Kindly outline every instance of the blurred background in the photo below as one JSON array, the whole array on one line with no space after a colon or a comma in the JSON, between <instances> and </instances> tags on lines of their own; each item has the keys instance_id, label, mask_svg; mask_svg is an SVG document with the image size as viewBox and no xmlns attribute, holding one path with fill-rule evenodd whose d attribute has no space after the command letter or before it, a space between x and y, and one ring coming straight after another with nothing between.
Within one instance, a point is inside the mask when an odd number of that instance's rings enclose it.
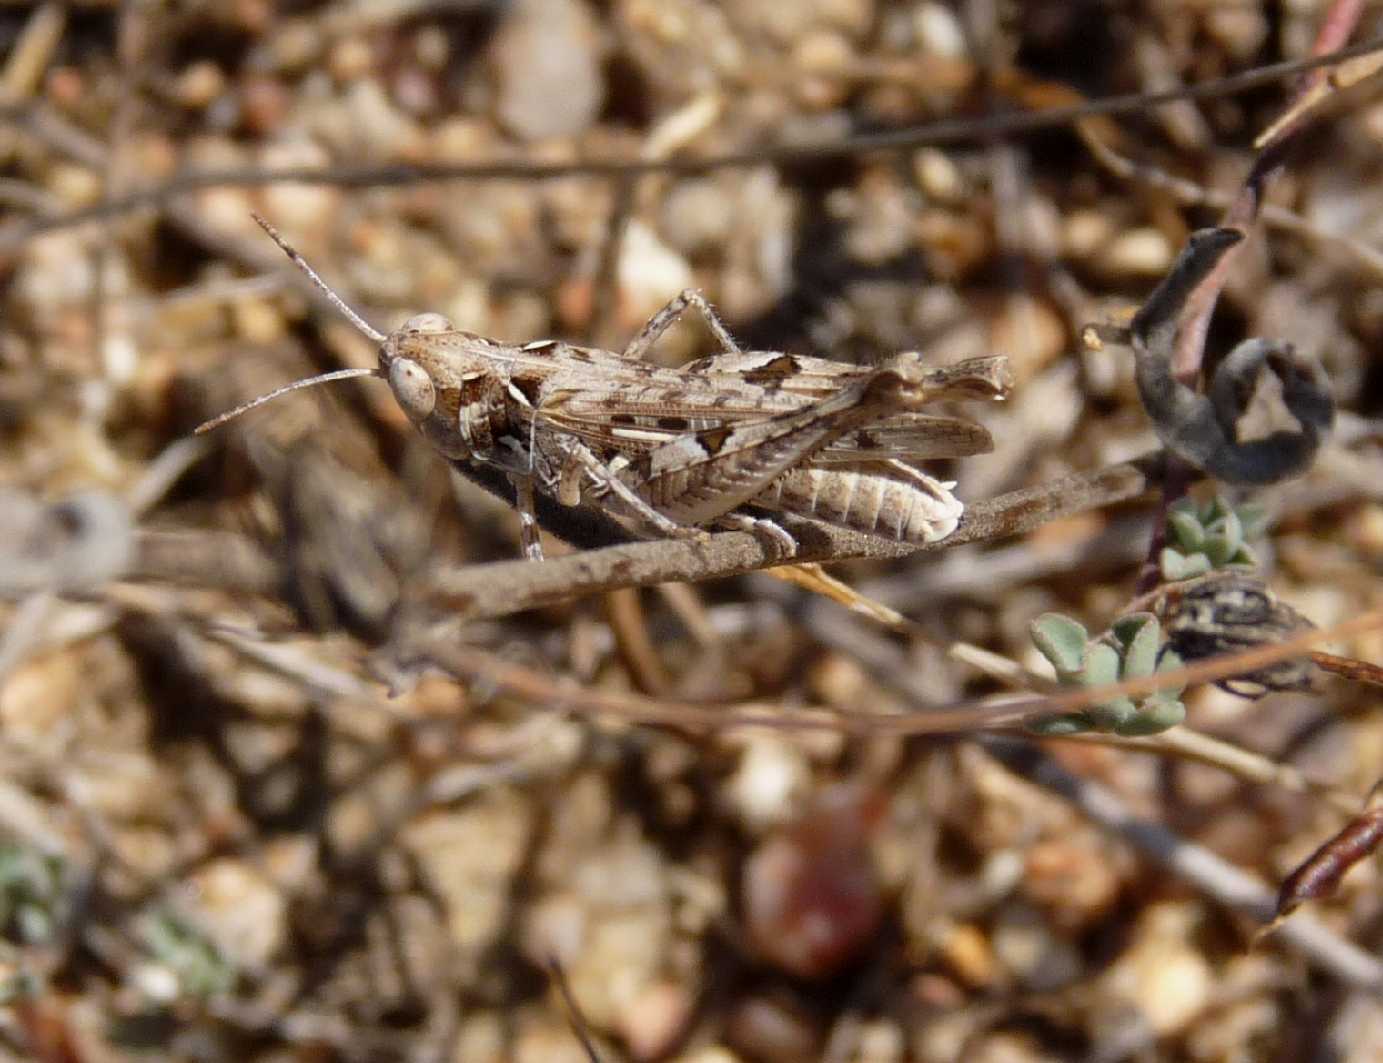
<instances>
[{"instance_id":1,"label":"blurred background","mask_svg":"<svg viewBox=\"0 0 1383 1063\"><path fill-rule=\"evenodd\" d=\"M1017 384L1007 404L973 412L996 436L993 453L928 468L970 502L1155 450L1125 350L1082 346L1085 323L1127 319L1195 229L1218 219L1292 91L1290 80L998 138L981 127L883 150L804 150L855 137L1189 85L1308 55L1332 5L1311 0L957 0L430 0L4 3L0 19L0 1057L49 1061L196 1060L616 1061L1366 1061L1383 1055L1377 952L1383 925L1377 863L1365 861L1311 914L1327 945L1250 941L1260 922L1214 886L1165 871L1129 831L1092 821L1052 779L1087 779L1168 838L1252 875L1265 895L1358 808L1383 765L1383 726L1368 688L1338 682L1249 702L1208 686L1188 691L1189 727L1282 770L1256 782L1173 746L1073 740L853 737L839 731L634 725L613 710L687 703L900 714L999 691L993 658L1041 671L1027 625L1056 609L1100 632L1130 601L1158 514L1151 498L1052 523L1024 537L832 571L912 623L888 627L769 575L617 592L464 623L440 587L459 567L518 557L517 519L507 505L450 472L375 381L340 383L284 399L194 439L197 423L292 379L376 362L372 344L321 301L250 218L259 211L378 329L435 310L465 329L517 343L555 336L619 349L679 289L701 288L743 344L866 363L913 348L939 364L995 352L1010 356ZM1285 338L1326 364L1342 412L1338 433L1309 475L1267 493L1273 526L1253 547L1276 594L1322 627L1383 606L1383 462L1379 452L1383 105L1366 79L1311 132L1276 185L1257 238L1237 259L1209 339L1215 353L1250 334ZM714 349L691 319L668 334L653 356L672 366ZM422 636L459 648L454 675L411 652ZM584 160L642 160L643 172L582 171ZM1355 41L1377 33L1378 6L1366 3ZM1377 632L1350 651L1383 660Z\"/></svg>"}]
</instances>

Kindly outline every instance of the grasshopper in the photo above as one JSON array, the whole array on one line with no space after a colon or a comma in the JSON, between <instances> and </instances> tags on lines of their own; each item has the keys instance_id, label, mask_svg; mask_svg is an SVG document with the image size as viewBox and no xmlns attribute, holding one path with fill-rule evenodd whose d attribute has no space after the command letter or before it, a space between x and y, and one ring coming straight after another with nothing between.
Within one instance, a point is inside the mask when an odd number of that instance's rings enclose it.
<instances>
[{"instance_id":1,"label":"grasshopper","mask_svg":"<svg viewBox=\"0 0 1383 1063\"><path fill-rule=\"evenodd\" d=\"M204 432L286 392L333 380L364 376L383 378L410 421L438 452L456 465L488 465L502 472L513 486L525 557L542 559L534 492L546 494L565 506L598 505L643 537L705 538L708 527L753 530L784 560L796 553L796 540L767 513L785 513L903 542L929 543L955 530L964 507L947 484L913 467L915 461L977 454L993 448L988 430L970 421L921 412L927 404L944 399L1004 399L1012 382L1005 357L973 358L948 367L927 367L915 352L901 353L872 368L772 351L743 351L699 292L687 290L654 315L621 353L545 340L513 347L457 328L436 312L417 315L386 336L348 306L268 222L256 215L256 221L352 324L379 346L377 368L340 370L291 383L204 423L196 431ZM722 352L673 370L643 360L660 336L691 308L702 315Z\"/></svg>"}]
</instances>

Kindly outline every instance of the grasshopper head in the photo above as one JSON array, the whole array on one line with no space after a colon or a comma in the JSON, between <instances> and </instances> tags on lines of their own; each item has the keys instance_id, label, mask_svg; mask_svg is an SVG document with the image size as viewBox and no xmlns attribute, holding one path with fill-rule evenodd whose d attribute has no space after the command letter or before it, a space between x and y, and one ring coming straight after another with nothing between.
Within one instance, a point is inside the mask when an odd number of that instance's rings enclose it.
<instances>
[{"instance_id":1,"label":"grasshopper head","mask_svg":"<svg viewBox=\"0 0 1383 1063\"><path fill-rule=\"evenodd\" d=\"M379 374L386 379L399 406L429 442L448 458L465 459L494 446L494 418L503 410L502 385L484 356L487 341L456 329L449 320L436 312L416 315L385 339L379 350Z\"/></svg>"},{"instance_id":2,"label":"grasshopper head","mask_svg":"<svg viewBox=\"0 0 1383 1063\"><path fill-rule=\"evenodd\" d=\"M415 342L415 338L429 334L454 331L454 327L448 319L438 313L424 313L412 317L399 329L386 338L379 351L380 373L387 381L399 405L414 424L421 427L433 413L436 407L437 390L427 366L416 357L427 348Z\"/></svg>"}]
</instances>

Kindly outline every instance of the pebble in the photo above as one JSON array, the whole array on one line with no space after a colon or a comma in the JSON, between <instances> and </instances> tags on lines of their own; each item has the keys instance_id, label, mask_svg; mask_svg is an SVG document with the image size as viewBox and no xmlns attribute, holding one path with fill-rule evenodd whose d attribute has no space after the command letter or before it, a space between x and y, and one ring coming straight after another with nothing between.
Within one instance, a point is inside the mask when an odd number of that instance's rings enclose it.
<instances>
[{"instance_id":1,"label":"pebble","mask_svg":"<svg viewBox=\"0 0 1383 1063\"><path fill-rule=\"evenodd\" d=\"M726 1039L737 1049L754 1060L805 1060L818 1058L820 1050L820 1033L818 1025L811 1015L790 998L754 994L736 1004L726 1020Z\"/></svg>"},{"instance_id":2,"label":"pebble","mask_svg":"<svg viewBox=\"0 0 1383 1063\"><path fill-rule=\"evenodd\" d=\"M1037 992L1052 991L1079 977L1084 967L1080 954L1072 942L1056 934L1050 920L1034 906L1015 901L1004 905L998 910L990 940L995 956L1008 973L1027 989Z\"/></svg>"},{"instance_id":3,"label":"pebble","mask_svg":"<svg viewBox=\"0 0 1383 1063\"><path fill-rule=\"evenodd\" d=\"M759 734L748 738L740 755L738 766L727 782L724 792L729 806L746 829L755 834L787 822L797 811L811 784L810 766L801 747L787 738L774 734Z\"/></svg>"},{"instance_id":4,"label":"pebble","mask_svg":"<svg viewBox=\"0 0 1383 1063\"><path fill-rule=\"evenodd\" d=\"M190 65L179 75L173 86L173 97L184 107L199 110L205 108L226 90L226 78L219 65L209 60L201 60Z\"/></svg>"},{"instance_id":5,"label":"pebble","mask_svg":"<svg viewBox=\"0 0 1383 1063\"><path fill-rule=\"evenodd\" d=\"M919 52L955 59L968 58L969 51L964 31L956 14L944 4L932 2L923 2L914 7L913 24Z\"/></svg>"},{"instance_id":6,"label":"pebble","mask_svg":"<svg viewBox=\"0 0 1383 1063\"><path fill-rule=\"evenodd\" d=\"M640 998L656 982L670 944L670 923L666 909L652 906L641 906L607 913L592 920L585 947L567 971L570 989L587 1019L595 1028L615 1030L624 1026Z\"/></svg>"},{"instance_id":7,"label":"pebble","mask_svg":"<svg viewBox=\"0 0 1383 1063\"><path fill-rule=\"evenodd\" d=\"M528 843L532 808L511 792L500 790L486 794L462 809L433 812L410 823L401 836L406 849L412 853L438 894L445 899L449 916L449 930L456 947L476 953L492 941L504 925L510 897L512 875L518 870Z\"/></svg>"},{"instance_id":8,"label":"pebble","mask_svg":"<svg viewBox=\"0 0 1383 1063\"><path fill-rule=\"evenodd\" d=\"M622 329L631 330L639 327L685 288L694 287L694 275L688 262L671 247L662 241L650 227L634 219L629 222L625 232L617 270L619 297L619 324Z\"/></svg>"},{"instance_id":9,"label":"pebble","mask_svg":"<svg viewBox=\"0 0 1383 1063\"><path fill-rule=\"evenodd\" d=\"M914 153L912 161L914 176L924 194L940 203L953 205L959 203L968 194L965 180L959 168L947 153L937 148L924 148Z\"/></svg>"},{"instance_id":10,"label":"pebble","mask_svg":"<svg viewBox=\"0 0 1383 1063\"><path fill-rule=\"evenodd\" d=\"M1171 1036L1180 1030L1207 1006L1215 990L1216 978L1204 956L1192 946L1192 939L1203 916L1199 904L1183 902L1165 902L1149 906L1139 916L1131 943L1101 979L1106 990L1137 1009L1141 1017L1159 1037Z\"/></svg>"},{"instance_id":11,"label":"pebble","mask_svg":"<svg viewBox=\"0 0 1383 1063\"><path fill-rule=\"evenodd\" d=\"M992 318L991 333L993 347L996 352L1007 355L1019 387L1066 352L1069 341L1066 323L1062 315L1045 300L1020 291L1005 297L998 313Z\"/></svg>"},{"instance_id":12,"label":"pebble","mask_svg":"<svg viewBox=\"0 0 1383 1063\"><path fill-rule=\"evenodd\" d=\"M637 1060L662 1060L684 1031L692 1017L695 1001L685 985L661 979L650 984L637 994L630 1008L625 1012L617 1029L624 1039L633 1058Z\"/></svg>"},{"instance_id":13,"label":"pebble","mask_svg":"<svg viewBox=\"0 0 1383 1063\"><path fill-rule=\"evenodd\" d=\"M235 967L264 969L284 945L287 928L287 905L279 890L245 862L234 858L211 860L188 879L198 924Z\"/></svg>"},{"instance_id":14,"label":"pebble","mask_svg":"<svg viewBox=\"0 0 1383 1063\"><path fill-rule=\"evenodd\" d=\"M490 57L495 83L495 115L508 130L525 141L572 136L588 128L597 117L605 99L604 75L601 66L603 49L598 27L589 8L579 0L519 0L509 6L490 45Z\"/></svg>"},{"instance_id":15,"label":"pebble","mask_svg":"<svg viewBox=\"0 0 1383 1063\"><path fill-rule=\"evenodd\" d=\"M956 924L943 937L939 950L942 957L958 978L971 987L984 987L994 984L998 969L989 940L981 928L973 924Z\"/></svg>"},{"instance_id":16,"label":"pebble","mask_svg":"<svg viewBox=\"0 0 1383 1063\"><path fill-rule=\"evenodd\" d=\"M370 42L358 37L343 37L335 42L330 49L327 56L327 68L335 79L342 84L347 84L372 72L375 66L375 54Z\"/></svg>"},{"instance_id":17,"label":"pebble","mask_svg":"<svg viewBox=\"0 0 1383 1063\"><path fill-rule=\"evenodd\" d=\"M835 31L817 30L802 37L793 47L790 60L795 72L792 83L798 99L810 109L827 110L838 106L846 99L851 87L850 71L855 59L853 46L845 36Z\"/></svg>"},{"instance_id":18,"label":"pebble","mask_svg":"<svg viewBox=\"0 0 1383 1063\"><path fill-rule=\"evenodd\" d=\"M1139 277L1160 278L1170 266L1176 250L1165 234L1158 230L1149 228L1137 228L1118 233L1096 258L1095 264L1109 275L1120 277Z\"/></svg>"}]
</instances>

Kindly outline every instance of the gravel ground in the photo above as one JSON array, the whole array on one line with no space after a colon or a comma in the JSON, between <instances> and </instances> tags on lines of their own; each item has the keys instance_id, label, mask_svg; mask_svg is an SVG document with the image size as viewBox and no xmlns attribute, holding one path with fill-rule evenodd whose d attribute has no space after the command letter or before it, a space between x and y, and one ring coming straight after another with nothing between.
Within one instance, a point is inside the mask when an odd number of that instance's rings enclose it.
<instances>
[{"instance_id":1,"label":"gravel ground","mask_svg":"<svg viewBox=\"0 0 1383 1063\"><path fill-rule=\"evenodd\" d=\"M991 453L928 464L969 506L1115 466L1158 448L1124 347L1081 342L1086 324L1127 322L1196 229L1220 220L1294 88L1287 77L999 136L984 120L1217 81L1311 53L1321 27L1353 3L1240 1L592 0L119 3L0 3L0 1058L49 1061L228 1060L587 1061L1359 1061L1383 1058L1383 895L1374 858L1258 940L1280 881L1362 809L1383 762L1377 687L1333 677L1250 701L1205 683L1186 690L1187 724L1153 738L1047 737L982 724L1002 691L1051 689L1029 624L1057 611L1100 633L1133 601L1160 509L1145 483L955 547L831 567L862 598L810 571L528 596L519 551L514 510L447 467L376 380L325 384L193 437L196 424L292 379L375 364L375 345L323 302L254 223L263 214L373 326L386 331L423 310L509 344L556 336L618 350L680 289L700 288L742 345L869 364L910 349L939 364L1002 352L1015 378L1007 403L956 408L994 435ZM1325 628L1383 608L1382 103L1375 77L1359 75L1330 99L1277 178L1251 241L1234 259L1207 344L1212 359L1248 335L1283 338L1326 367L1339 411L1335 432L1305 476L1228 499L1263 503L1273 519L1251 549L1279 604ZM649 356L670 367L715 350L691 314ZM1383 661L1377 625L1329 649ZM571 546L547 537L552 572L577 572ZM468 597L477 577L499 588L499 608ZM1365 5L1353 42L1377 33L1378 9ZM582 534L599 543L617 530L597 515Z\"/></svg>"}]
</instances>

